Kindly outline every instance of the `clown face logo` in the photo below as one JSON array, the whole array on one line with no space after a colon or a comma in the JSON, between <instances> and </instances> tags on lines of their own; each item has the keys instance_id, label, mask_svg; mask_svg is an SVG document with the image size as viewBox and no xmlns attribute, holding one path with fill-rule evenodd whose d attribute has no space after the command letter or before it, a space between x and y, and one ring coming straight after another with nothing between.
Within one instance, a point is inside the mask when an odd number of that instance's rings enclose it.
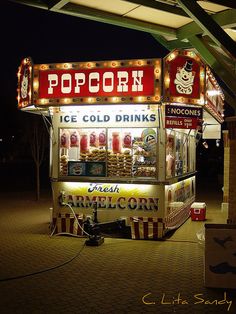
<instances>
[{"instance_id":1,"label":"clown face logo","mask_svg":"<svg viewBox=\"0 0 236 314\"><path fill-rule=\"evenodd\" d=\"M187 60L184 66L182 67L178 67L177 70L176 76L174 82L177 92L183 94L189 95L192 93L193 89L193 88L195 73L196 72L192 71L192 63L194 63L190 60Z\"/></svg>"},{"instance_id":2,"label":"clown face logo","mask_svg":"<svg viewBox=\"0 0 236 314\"><path fill-rule=\"evenodd\" d=\"M22 99L23 99L27 98L28 94L28 76L27 71L25 68L21 83L21 95Z\"/></svg>"}]
</instances>

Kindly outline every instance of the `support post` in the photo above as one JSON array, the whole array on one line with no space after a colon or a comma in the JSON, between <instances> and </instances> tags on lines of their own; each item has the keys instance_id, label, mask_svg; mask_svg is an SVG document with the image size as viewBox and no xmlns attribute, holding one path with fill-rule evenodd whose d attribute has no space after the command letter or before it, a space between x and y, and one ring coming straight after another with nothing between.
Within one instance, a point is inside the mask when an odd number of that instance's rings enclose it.
<instances>
[{"instance_id":1,"label":"support post","mask_svg":"<svg viewBox=\"0 0 236 314\"><path fill-rule=\"evenodd\" d=\"M230 149L229 138L228 130L224 130L222 131L223 135L224 151L224 161L223 186L223 204L228 207L229 191L229 171L230 167L229 160L230 152L229 154Z\"/></svg>"},{"instance_id":2,"label":"support post","mask_svg":"<svg viewBox=\"0 0 236 314\"><path fill-rule=\"evenodd\" d=\"M236 175L236 116L234 116L226 118L226 120L229 132L229 146L230 144L229 151L229 182L228 201L229 205L228 210L228 218L227 223L230 224L236 224L236 179L235 181Z\"/></svg>"}]
</instances>

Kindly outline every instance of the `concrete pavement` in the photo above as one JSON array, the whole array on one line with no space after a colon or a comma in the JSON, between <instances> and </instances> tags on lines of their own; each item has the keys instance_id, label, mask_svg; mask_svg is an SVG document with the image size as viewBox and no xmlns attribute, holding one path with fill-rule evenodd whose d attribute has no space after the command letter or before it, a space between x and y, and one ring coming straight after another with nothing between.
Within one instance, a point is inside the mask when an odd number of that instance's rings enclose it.
<instances>
[{"instance_id":1,"label":"concrete pavement","mask_svg":"<svg viewBox=\"0 0 236 314\"><path fill-rule=\"evenodd\" d=\"M1 314L17 313L22 314L39 314L43 313L56 314L104 314L113 313L117 314L156 313L236 313L236 291L224 289L211 289L204 287L204 244L200 244L195 234L204 227L204 222L194 222L189 219L175 232L164 241L151 241L114 238L105 238L105 243L98 247L84 246L85 238L78 238L66 236L49 236L49 208L51 204L50 195L46 193L39 202L34 202L32 193L23 193L4 193L1 197L0 211L1 215L0 222L0 294L1 298L0 309ZM226 213L220 210L220 197L215 197L204 199L207 195L200 195L198 201L207 201L207 222L226 223ZM220 302L225 298L232 303Z\"/></svg>"}]
</instances>

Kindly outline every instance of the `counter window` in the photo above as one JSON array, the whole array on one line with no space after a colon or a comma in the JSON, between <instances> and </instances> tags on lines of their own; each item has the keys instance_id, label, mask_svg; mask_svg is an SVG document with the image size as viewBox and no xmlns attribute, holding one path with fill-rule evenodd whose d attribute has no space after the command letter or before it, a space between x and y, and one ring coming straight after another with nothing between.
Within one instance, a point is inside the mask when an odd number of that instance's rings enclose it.
<instances>
[{"instance_id":1,"label":"counter window","mask_svg":"<svg viewBox=\"0 0 236 314\"><path fill-rule=\"evenodd\" d=\"M175 176L175 162L176 158L175 151L175 132L171 130L172 131L167 130L166 139L166 176L167 178Z\"/></svg>"},{"instance_id":2,"label":"counter window","mask_svg":"<svg viewBox=\"0 0 236 314\"><path fill-rule=\"evenodd\" d=\"M166 130L166 178L172 178L170 177L180 176L189 172L195 171L195 137L186 133L173 130Z\"/></svg>"},{"instance_id":3,"label":"counter window","mask_svg":"<svg viewBox=\"0 0 236 314\"><path fill-rule=\"evenodd\" d=\"M152 128L135 128L131 129L119 128L98 128L94 129L91 128L87 129L60 129L60 176L89 176L124 177L157 177L157 130Z\"/></svg>"},{"instance_id":4,"label":"counter window","mask_svg":"<svg viewBox=\"0 0 236 314\"><path fill-rule=\"evenodd\" d=\"M176 133L176 143L175 141L176 153L175 170L175 175L178 176L183 174L183 133L177 132Z\"/></svg>"}]
</instances>

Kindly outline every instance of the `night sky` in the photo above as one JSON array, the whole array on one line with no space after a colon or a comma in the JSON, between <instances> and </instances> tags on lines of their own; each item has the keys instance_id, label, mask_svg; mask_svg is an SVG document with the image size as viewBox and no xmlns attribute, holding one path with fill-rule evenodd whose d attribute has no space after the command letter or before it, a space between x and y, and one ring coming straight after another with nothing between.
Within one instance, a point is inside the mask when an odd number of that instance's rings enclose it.
<instances>
[{"instance_id":1,"label":"night sky","mask_svg":"<svg viewBox=\"0 0 236 314\"><path fill-rule=\"evenodd\" d=\"M22 112L17 109L17 73L21 60L26 57L30 56L35 64L46 63L90 61L96 61L120 59L153 58L162 58L168 54L168 51L162 46L149 34L107 24L95 22L66 15L52 12L19 4L9 1L1 1L0 19L1 39L1 99L0 97L1 108L0 139L8 137L7 142L14 135L15 141L19 143L24 136L24 128L31 122L32 114ZM200 159L210 159L205 150L203 150L199 144L197 152ZM1 154L5 156L10 146L3 146L3 141L0 146L5 147ZM214 152L213 156L222 154L222 140L221 142L221 154ZM19 149L14 144L11 149L13 151ZM215 141L212 141L212 146L215 151ZM207 164L204 160L203 164Z\"/></svg>"},{"instance_id":2,"label":"night sky","mask_svg":"<svg viewBox=\"0 0 236 314\"><path fill-rule=\"evenodd\" d=\"M15 3L8 1L1 1L0 19L1 35L1 67L3 70L1 76L1 116L0 137L4 133L13 132L17 132L26 114L18 111L16 97L17 79L16 74L21 61L24 58L30 56L35 64L64 62L97 61L118 59L147 58L162 58L169 52L164 48L149 34L107 24L95 22L66 15L52 12Z\"/></svg>"}]
</instances>

